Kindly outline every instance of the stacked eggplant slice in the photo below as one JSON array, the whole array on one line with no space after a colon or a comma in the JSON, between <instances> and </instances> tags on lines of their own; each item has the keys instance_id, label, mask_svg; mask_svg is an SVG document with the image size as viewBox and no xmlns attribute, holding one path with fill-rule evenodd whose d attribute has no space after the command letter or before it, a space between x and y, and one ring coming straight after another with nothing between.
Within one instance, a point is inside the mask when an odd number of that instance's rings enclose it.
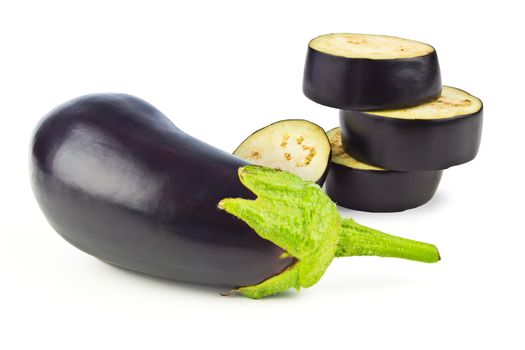
<instances>
[{"instance_id":1,"label":"stacked eggplant slice","mask_svg":"<svg viewBox=\"0 0 525 350\"><path fill-rule=\"evenodd\" d=\"M340 124L344 148L353 156L366 162L391 169L405 171L420 171L439 170L470 161L476 156L480 144L482 124L482 102L477 98L461 90L443 85L441 97L433 101L409 108L377 111L366 111L340 110Z\"/></svg>"},{"instance_id":2,"label":"stacked eggplant slice","mask_svg":"<svg viewBox=\"0 0 525 350\"><path fill-rule=\"evenodd\" d=\"M369 110L393 108L402 108L416 105L438 98L441 91L441 77L436 51L430 45L410 40L388 36L356 34L330 34L320 36L310 41L305 65L303 91L308 98L320 104L340 109L361 110Z\"/></svg>"},{"instance_id":3,"label":"stacked eggplant slice","mask_svg":"<svg viewBox=\"0 0 525 350\"><path fill-rule=\"evenodd\" d=\"M333 201L341 206L358 210L373 212L394 212L416 207L428 202L433 196L439 184L443 170L431 171L407 172L390 170L370 165L356 160L344 151L341 141L341 133L339 128L333 128L328 134L332 148L332 162L326 182L326 191Z\"/></svg>"},{"instance_id":4,"label":"stacked eggplant slice","mask_svg":"<svg viewBox=\"0 0 525 350\"><path fill-rule=\"evenodd\" d=\"M401 211L419 206L431 199L438 186L443 169L470 161L476 156L480 144L482 124L482 101L460 89L441 85L440 69L435 49L428 44L390 36L339 33L319 36L309 43L303 82L303 93L316 103L340 109L340 128L329 131L332 148L332 164L325 184L328 195L341 206L359 210L378 212Z\"/></svg>"}]
</instances>

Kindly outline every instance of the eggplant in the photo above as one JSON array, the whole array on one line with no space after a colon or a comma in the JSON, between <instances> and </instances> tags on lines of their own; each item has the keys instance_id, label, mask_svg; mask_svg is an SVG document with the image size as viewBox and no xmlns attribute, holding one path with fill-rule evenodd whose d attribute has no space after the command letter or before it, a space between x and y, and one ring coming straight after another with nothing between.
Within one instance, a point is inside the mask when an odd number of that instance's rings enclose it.
<instances>
[{"instance_id":1,"label":"eggplant","mask_svg":"<svg viewBox=\"0 0 525 350\"><path fill-rule=\"evenodd\" d=\"M185 134L173 125L171 121L152 106L128 95L112 94L87 96L67 103L51 112L39 126L33 140L32 180L34 192L41 207L52 226L68 241L79 248L109 263L154 275L193 282L229 286L253 285L283 271L294 263L294 258L280 258L284 251L269 241L263 240L244 223L222 211L217 210L217 203L224 198L233 196L255 198L238 180L237 169L247 163Z\"/></svg>"},{"instance_id":2,"label":"eggplant","mask_svg":"<svg viewBox=\"0 0 525 350\"><path fill-rule=\"evenodd\" d=\"M38 203L52 227L66 240L81 250L113 265L165 278L227 287L251 298L260 298L293 288L310 287L318 281L335 256L367 255L390 256L426 262L439 261L439 254L435 246L384 234L341 217L335 205L317 185L284 171L248 164L244 160L217 149L184 133L159 111L143 100L124 94L95 94L78 98L63 104L46 115L39 124L32 138L30 164L31 184Z\"/></svg>"},{"instance_id":3,"label":"eggplant","mask_svg":"<svg viewBox=\"0 0 525 350\"><path fill-rule=\"evenodd\" d=\"M442 95L437 100L411 108L380 111L362 111L340 110L340 123L343 146L348 154L361 161L377 166L393 170L408 171L424 171L441 170L473 160L478 152L481 140L483 108L482 101L464 91L453 87L443 86Z\"/></svg>"},{"instance_id":4,"label":"eggplant","mask_svg":"<svg viewBox=\"0 0 525 350\"><path fill-rule=\"evenodd\" d=\"M339 109L362 110L372 110L410 107L439 98L441 89L441 77L437 53L433 47L427 44L411 40L391 36L342 33L320 35L309 42L303 80L303 92L308 98L317 103Z\"/></svg>"},{"instance_id":5,"label":"eggplant","mask_svg":"<svg viewBox=\"0 0 525 350\"><path fill-rule=\"evenodd\" d=\"M306 120L290 119L275 122L256 131L244 140L232 154L256 164L288 171L299 176L305 180L312 181L322 186L327 175L330 162L331 147L324 129L317 125Z\"/></svg>"},{"instance_id":6,"label":"eggplant","mask_svg":"<svg viewBox=\"0 0 525 350\"><path fill-rule=\"evenodd\" d=\"M327 132L332 148L332 158L329 172L325 185L326 194L338 205L350 209L371 212L398 212L417 207L427 203L435 194L442 176L443 170L432 171L404 172L384 169L357 161L346 153L342 146L340 128L335 128Z\"/></svg>"}]
</instances>

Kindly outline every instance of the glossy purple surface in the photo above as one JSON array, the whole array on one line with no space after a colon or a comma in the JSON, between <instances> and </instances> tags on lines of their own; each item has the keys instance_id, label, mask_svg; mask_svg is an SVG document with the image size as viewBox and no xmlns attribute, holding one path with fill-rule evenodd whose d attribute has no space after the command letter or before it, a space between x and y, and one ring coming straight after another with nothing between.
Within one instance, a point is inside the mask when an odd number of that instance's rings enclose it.
<instances>
[{"instance_id":1,"label":"glossy purple surface","mask_svg":"<svg viewBox=\"0 0 525 350\"><path fill-rule=\"evenodd\" d=\"M398 212L417 207L428 202L436 192L442 176L442 171L403 172L388 170L381 171L356 169L344 166L340 164L332 163L326 182L325 188L326 192L337 205L351 209L372 212Z\"/></svg>"},{"instance_id":2,"label":"glossy purple surface","mask_svg":"<svg viewBox=\"0 0 525 350\"><path fill-rule=\"evenodd\" d=\"M474 113L450 118L425 120L389 118L361 111L340 110L340 123L342 143L348 154L362 162L391 170L408 171L430 171L441 170L470 161L475 158L479 150L482 132L483 108Z\"/></svg>"},{"instance_id":3,"label":"glossy purple surface","mask_svg":"<svg viewBox=\"0 0 525 350\"><path fill-rule=\"evenodd\" d=\"M433 51L426 55L412 58L384 59L348 58L327 54L308 47L303 79L303 91L306 97L317 103L339 109L362 110L372 110L410 107L439 98L441 91L441 76L437 53Z\"/></svg>"},{"instance_id":4,"label":"glossy purple surface","mask_svg":"<svg viewBox=\"0 0 525 350\"><path fill-rule=\"evenodd\" d=\"M246 162L185 134L157 109L142 100L124 94L99 94L82 97L61 105L44 117L34 134L31 161L31 182L37 200L50 223L60 235L76 247L109 263L145 273L172 279L233 287L256 284L280 272L293 263L293 258L280 259L283 250L270 242L262 239L242 221L217 208L217 202L226 197L255 197L239 181L236 170Z\"/></svg>"}]
</instances>

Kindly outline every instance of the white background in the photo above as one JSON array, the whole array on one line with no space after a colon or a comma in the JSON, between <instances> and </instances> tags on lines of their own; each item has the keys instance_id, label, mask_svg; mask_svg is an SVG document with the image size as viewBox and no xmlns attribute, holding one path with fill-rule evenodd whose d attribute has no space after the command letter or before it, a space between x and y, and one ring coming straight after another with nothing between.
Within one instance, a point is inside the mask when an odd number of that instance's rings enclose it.
<instances>
[{"instance_id":1,"label":"white background","mask_svg":"<svg viewBox=\"0 0 525 350\"><path fill-rule=\"evenodd\" d=\"M91 1L80 4L72 1L2 1L0 7L0 173L2 190L0 204L0 349L111 349L262 348L441 349L460 348L523 349L525 329L523 163L525 115L523 111L524 52L522 11L511 1L481 2L369 1L221 2ZM28 182L28 146L33 128L43 115L63 101L90 92L125 92L142 97L162 110L183 130L229 152L255 129L282 118L306 118L328 129L337 125L337 111L311 102L301 92L303 66L308 40L327 32L358 32L396 35L428 42L438 50L444 83L462 88L484 99L485 119L481 152L473 162L446 171L435 199L423 207L401 213L383 214L343 211L366 225L439 245L443 261L430 265L392 259L350 258L336 260L316 287L257 301L239 297L221 297L218 289L162 280L110 267L72 247L50 228L35 202Z\"/></svg>"}]
</instances>

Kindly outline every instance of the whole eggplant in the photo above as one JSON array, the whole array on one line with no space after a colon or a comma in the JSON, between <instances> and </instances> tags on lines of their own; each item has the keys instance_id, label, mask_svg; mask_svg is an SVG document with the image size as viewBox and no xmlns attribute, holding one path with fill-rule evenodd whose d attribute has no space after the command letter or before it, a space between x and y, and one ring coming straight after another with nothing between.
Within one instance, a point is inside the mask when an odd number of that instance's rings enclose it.
<instances>
[{"instance_id":1,"label":"whole eggplant","mask_svg":"<svg viewBox=\"0 0 525 350\"><path fill-rule=\"evenodd\" d=\"M285 171L247 164L242 160L206 144L184 133L159 111L143 100L124 94L99 94L82 97L63 104L43 118L33 137L30 168L32 186L40 207L55 230L76 247L108 263L149 274L177 280L225 286L251 298L258 298L282 292L292 288L310 287L317 282L335 257L370 255L402 258L433 263L440 259L436 246L388 235L358 224L350 219L342 219L335 205L318 185Z\"/></svg>"},{"instance_id":2,"label":"whole eggplant","mask_svg":"<svg viewBox=\"0 0 525 350\"><path fill-rule=\"evenodd\" d=\"M253 194L240 183L237 172L246 162L194 138L183 132L158 110L143 100L124 94L95 94L75 99L60 106L43 118L33 137L30 167L32 186L40 207L55 230L76 247L109 263L165 278L232 287L253 285L281 272L294 263L294 257L281 257L284 250L257 235L247 224L226 212L217 209L218 202L225 197L255 198Z\"/></svg>"}]
</instances>

